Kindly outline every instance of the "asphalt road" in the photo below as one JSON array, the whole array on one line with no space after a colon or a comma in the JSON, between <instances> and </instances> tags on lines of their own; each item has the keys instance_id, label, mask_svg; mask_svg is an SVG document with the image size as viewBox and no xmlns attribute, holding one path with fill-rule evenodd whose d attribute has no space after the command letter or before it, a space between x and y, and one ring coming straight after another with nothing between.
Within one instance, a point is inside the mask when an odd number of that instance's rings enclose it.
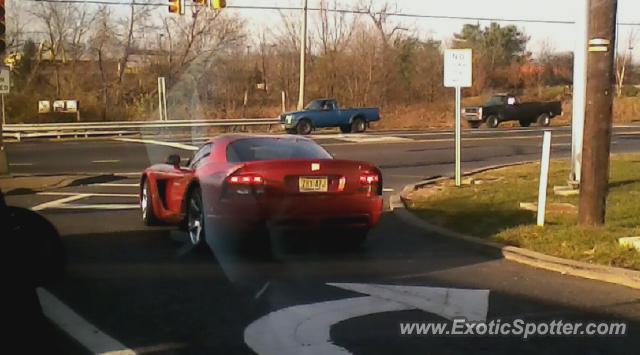
<instances>
[{"instance_id":1,"label":"asphalt road","mask_svg":"<svg viewBox=\"0 0 640 355\"><path fill-rule=\"evenodd\" d=\"M313 350L315 345L340 347L354 354L423 353L448 354L470 353L629 354L640 346L640 291L536 269L480 253L469 246L409 227L388 210L364 247L356 251L345 251L335 237L324 235L303 236L307 243L280 243L277 239L269 249L198 251L185 247L185 235L168 227L144 228L136 207L136 175L151 162L161 161L171 152L187 157L198 142L161 140L185 146L98 140L22 142L6 146L13 174L87 173L104 176L90 184L51 190L44 194L9 195L8 203L37 209L60 229L70 262L65 280L47 289L86 321L138 353L239 354L258 350L262 353L299 353ZM488 290L487 319L540 321L551 320L603 321L612 320L628 322L629 334L621 337L540 337L524 341L518 337L430 336L400 335L400 322L443 322L443 309L482 308L480 300L457 301L447 296L448 305L386 309L398 307L392 291L381 298L371 297L372 284ZM386 132L352 137L327 134L314 137L338 158L371 161L382 168L387 196L408 184L431 176L452 174L452 140L449 132ZM538 159L542 135L539 129L464 132L463 169L468 170L504 163ZM613 150L618 151L640 151L640 126L616 127ZM553 156L564 156L570 152L570 133L565 127L554 130ZM267 336L256 339L246 335L256 328ZM358 292L345 289L344 284L365 284ZM426 300L435 289L421 289ZM302 344L300 348L281 347L291 343ZM295 316L304 316L305 322L294 322Z\"/></svg>"}]
</instances>

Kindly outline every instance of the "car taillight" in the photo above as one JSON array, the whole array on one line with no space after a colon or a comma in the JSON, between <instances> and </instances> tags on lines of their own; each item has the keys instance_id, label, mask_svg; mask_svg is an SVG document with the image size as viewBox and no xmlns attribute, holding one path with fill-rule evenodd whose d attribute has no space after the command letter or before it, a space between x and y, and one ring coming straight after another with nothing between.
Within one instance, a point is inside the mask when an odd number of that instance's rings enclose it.
<instances>
[{"instance_id":1,"label":"car taillight","mask_svg":"<svg viewBox=\"0 0 640 355\"><path fill-rule=\"evenodd\" d=\"M379 175L374 173L365 173L360 176L360 182L364 185L370 185L377 184L379 181Z\"/></svg>"},{"instance_id":2,"label":"car taillight","mask_svg":"<svg viewBox=\"0 0 640 355\"><path fill-rule=\"evenodd\" d=\"M227 177L226 181L230 184L239 185L261 185L265 182L261 175L248 174L246 175L235 175Z\"/></svg>"},{"instance_id":3,"label":"car taillight","mask_svg":"<svg viewBox=\"0 0 640 355\"><path fill-rule=\"evenodd\" d=\"M226 182L225 195L247 195L260 194L264 193L264 185L265 181L263 177L259 175L255 174L242 174L238 175L231 175L226 178Z\"/></svg>"},{"instance_id":4,"label":"car taillight","mask_svg":"<svg viewBox=\"0 0 640 355\"><path fill-rule=\"evenodd\" d=\"M381 177L378 173L372 172L365 172L360 175L359 181L362 186L359 190L368 193L366 194L374 193L378 195L382 195L382 184Z\"/></svg>"}]
</instances>

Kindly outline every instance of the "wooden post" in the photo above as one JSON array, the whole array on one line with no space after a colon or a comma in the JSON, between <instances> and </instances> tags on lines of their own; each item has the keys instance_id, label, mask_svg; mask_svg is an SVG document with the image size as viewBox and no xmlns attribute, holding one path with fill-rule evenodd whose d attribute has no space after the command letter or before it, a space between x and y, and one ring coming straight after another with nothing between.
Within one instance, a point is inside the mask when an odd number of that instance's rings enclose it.
<instances>
[{"instance_id":1,"label":"wooden post","mask_svg":"<svg viewBox=\"0 0 640 355\"><path fill-rule=\"evenodd\" d=\"M587 101L585 118L582 172L578 221L579 225L589 227L604 225L609 175L609 165L611 138L614 85L615 81L614 68L617 0L589 0L589 25L587 75Z\"/></svg>"}]
</instances>

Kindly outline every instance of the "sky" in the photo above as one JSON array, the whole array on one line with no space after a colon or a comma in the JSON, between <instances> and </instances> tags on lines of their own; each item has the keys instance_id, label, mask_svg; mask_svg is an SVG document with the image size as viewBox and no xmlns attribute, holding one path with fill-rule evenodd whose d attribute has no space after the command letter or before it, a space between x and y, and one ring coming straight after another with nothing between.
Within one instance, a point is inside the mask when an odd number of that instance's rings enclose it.
<instances>
[{"instance_id":1,"label":"sky","mask_svg":"<svg viewBox=\"0 0 640 355\"><path fill-rule=\"evenodd\" d=\"M575 21L578 13L577 9L585 0L429 0L395 0L399 12L417 14L471 17L483 17L517 19L533 19ZM575 25L562 24L513 23L526 31L531 37L528 49L535 52L543 42L549 42L556 51L572 51L575 45L575 39L578 32ZM471 22L467 20L433 19L420 19L400 18L403 27L414 27L425 37L431 36L441 40L450 40L455 32L459 31L463 24ZM618 0L618 22L633 22L640 23L640 0ZM302 5L302 0L228 0L227 4L242 5L281 5L298 6ZM277 13L267 17L264 12L243 10L241 14L257 25L275 25L279 20ZM640 26L619 26L619 43L625 43L630 30L640 31ZM343 7L356 6L360 0L342 0ZM309 0L309 7L318 7L319 0ZM490 21L480 21L482 25L487 25ZM374 0L378 3L384 4L384 0Z\"/></svg>"},{"instance_id":2,"label":"sky","mask_svg":"<svg viewBox=\"0 0 640 355\"><path fill-rule=\"evenodd\" d=\"M570 21L576 20L578 6L586 0L422 0L395 0L399 12L405 13L471 17L483 17L517 19L536 19ZM574 25L565 24L514 23L532 37L528 49L535 53L543 42L550 42L555 51L572 51L575 45L575 40L577 33ZM430 37L446 41L451 39L454 33L458 32L464 23L471 23L467 20L435 19L420 19L400 18L403 27L415 27L421 36ZM619 0L618 9L619 22L631 22L640 23L640 0ZM277 13L265 16L265 12L242 10L241 14L251 21L255 26L270 26L277 25L279 20ZM227 4L240 5L262 5L301 6L303 0L228 0ZM640 31L640 26L620 26L619 33L619 43L625 43L630 30ZM352 7L358 4L361 0L339 0L343 7ZM309 0L309 7L318 7L319 0ZM385 0L374 0L374 3L383 3ZM484 25L488 25L489 21L480 21ZM640 45L636 52L640 53Z\"/></svg>"},{"instance_id":3,"label":"sky","mask_svg":"<svg viewBox=\"0 0 640 355\"><path fill-rule=\"evenodd\" d=\"M398 12L414 14L493 18L558 20L565 21L575 21L580 4L587 0L374 0L374 4L382 4L386 1L397 4ZM574 50L576 37L579 33L573 24L514 23L525 31L531 38L528 49L535 54L543 43L549 43L553 50L561 52ZM474 22L469 20L397 18L392 21L397 21L402 27L413 29L420 37L449 41L461 28L463 24ZM231 11L246 19L254 31L279 25L281 20L278 12L265 10L227 9L223 11ZM618 0L618 14L619 22L627 22L640 23L640 0ZM227 5L250 6L286 6L301 7L303 0L227 0ZM619 26L618 45L626 46L629 33L634 30L640 33L640 26ZM367 0L338 0L338 8L352 8ZM320 0L309 0L309 7L319 7ZM634 51L634 58L640 58L640 44ZM116 11L126 16L126 7L121 7ZM166 9L161 8L157 11L167 16L174 16L167 13ZM488 25L490 21L479 21L483 25ZM125 3L131 0L115 0ZM166 0L158 0L154 3L161 3Z\"/></svg>"}]
</instances>

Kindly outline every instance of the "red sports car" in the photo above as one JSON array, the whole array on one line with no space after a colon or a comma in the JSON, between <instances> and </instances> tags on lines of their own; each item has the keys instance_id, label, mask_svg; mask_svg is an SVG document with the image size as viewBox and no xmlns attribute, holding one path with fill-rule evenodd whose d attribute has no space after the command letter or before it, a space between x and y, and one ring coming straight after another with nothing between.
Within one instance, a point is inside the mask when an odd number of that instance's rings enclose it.
<instances>
[{"instance_id":1,"label":"red sports car","mask_svg":"<svg viewBox=\"0 0 640 355\"><path fill-rule=\"evenodd\" d=\"M293 229L319 229L346 230L345 236L357 244L363 242L369 229L378 222L382 209L382 175L378 168L368 163L335 159L323 148L312 140L297 136L221 135L204 144L184 167L180 165L180 156L171 155L165 164L152 165L143 172L140 184L140 201L143 219L146 224L165 223L185 226L191 242L196 246L204 242L207 228L230 228L237 231L246 232L263 227Z\"/></svg>"}]
</instances>

